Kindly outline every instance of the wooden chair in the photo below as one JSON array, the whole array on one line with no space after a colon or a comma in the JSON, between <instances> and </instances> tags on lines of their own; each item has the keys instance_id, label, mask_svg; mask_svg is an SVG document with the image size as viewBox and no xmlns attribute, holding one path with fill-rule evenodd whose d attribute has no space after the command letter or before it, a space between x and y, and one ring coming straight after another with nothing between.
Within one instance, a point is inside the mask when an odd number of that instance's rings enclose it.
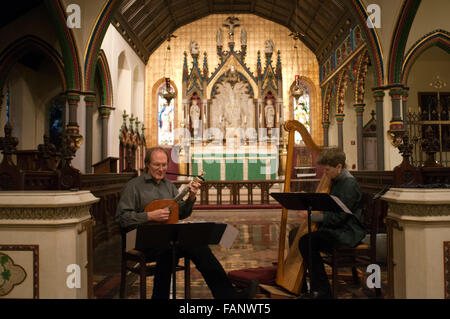
<instances>
[{"instance_id":1,"label":"wooden chair","mask_svg":"<svg viewBox=\"0 0 450 319\"><path fill-rule=\"evenodd\" d=\"M323 259L324 263L332 267L332 291L333 297L336 297L337 276L339 268L347 267L351 267L352 271L352 277L355 284L360 283L357 267L360 266L367 266L370 264L376 264L376 236L378 232L378 228L380 217L381 205L383 205L382 200L373 200L373 194L363 193L362 204L362 212L361 221L370 236L370 244L361 243L355 247L351 248L342 248L334 249L332 252L323 254ZM375 288L375 294L377 298L381 296L381 288Z\"/></svg>"},{"instance_id":2,"label":"wooden chair","mask_svg":"<svg viewBox=\"0 0 450 319\"><path fill-rule=\"evenodd\" d=\"M138 274L140 279L140 299L146 299L146 276L154 276L156 268L156 259L148 259L143 252L133 249L126 251L126 232L121 230L122 248L121 271L120 292L119 294L120 298L125 298L126 280L127 271ZM176 271L184 270L185 288L184 286L185 299L190 299L190 259L184 256L184 266L178 265L177 264Z\"/></svg>"}]
</instances>

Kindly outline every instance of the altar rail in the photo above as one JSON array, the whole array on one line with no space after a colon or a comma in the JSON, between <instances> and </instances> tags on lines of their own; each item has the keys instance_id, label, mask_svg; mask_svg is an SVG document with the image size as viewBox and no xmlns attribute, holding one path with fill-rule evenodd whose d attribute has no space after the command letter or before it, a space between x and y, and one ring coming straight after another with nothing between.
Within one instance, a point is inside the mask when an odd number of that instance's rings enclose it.
<instances>
[{"instance_id":1,"label":"altar rail","mask_svg":"<svg viewBox=\"0 0 450 319\"><path fill-rule=\"evenodd\" d=\"M197 208L208 208L208 206L224 206L225 209L243 205L256 207L261 206L274 205L274 208L279 206L277 202L270 196L270 192L283 192L284 180L259 180L237 181L229 181L211 180L203 183L200 190L200 194L196 203ZM313 192L319 181L318 179L295 179L291 181L291 187L292 191L298 191L302 190L306 192ZM173 181L178 188L190 181Z\"/></svg>"}]
</instances>

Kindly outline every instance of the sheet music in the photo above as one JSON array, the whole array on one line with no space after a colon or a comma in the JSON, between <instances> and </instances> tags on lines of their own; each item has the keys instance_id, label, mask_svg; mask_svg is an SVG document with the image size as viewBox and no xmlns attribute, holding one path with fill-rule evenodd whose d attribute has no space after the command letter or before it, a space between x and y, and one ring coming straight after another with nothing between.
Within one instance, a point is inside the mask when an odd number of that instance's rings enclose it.
<instances>
[{"instance_id":1,"label":"sheet music","mask_svg":"<svg viewBox=\"0 0 450 319\"><path fill-rule=\"evenodd\" d=\"M239 232L236 228L229 224L227 224L227 226L221 239L219 243L219 245L220 245L225 248L229 248L231 247Z\"/></svg>"},{"instance_id":2,"label":"sheet music","mask_svg":"<svg viewBox=\"0 0 450 319\"><path fill-rule=\"evenodd\" d=\"M219 245L225 248L230 248L235 240L239 232L236 228L229 224L225 224L227 225L220 241L218 244ZM211 223L211 221L200 220L198 221L185 221L179 222L179 224L184 223L188 224L191 223Z\"/></svg>"},{"instance_id":3,"label":"sheet music","mask_svg":"<svg viewBox=\"0 0 450 319\"><path fill-rule=\"evenodd\" d=\"M126 251L133 249L135 249L136 243L136 239L137 229L135 229L127 233L126 234Z\"/></svg>"},{"instance_id":4,"label":"sheet music","mask_svg":"<svg viewBox=\"0 0 450 319\"><path fill-rule=\"evenodd\" d=\"M329 196L333 198L333 199L340 207L345 213L352 214L352 213L346 205L337 197L333 195L331 195Z\"/></svg>"}]
</instances>

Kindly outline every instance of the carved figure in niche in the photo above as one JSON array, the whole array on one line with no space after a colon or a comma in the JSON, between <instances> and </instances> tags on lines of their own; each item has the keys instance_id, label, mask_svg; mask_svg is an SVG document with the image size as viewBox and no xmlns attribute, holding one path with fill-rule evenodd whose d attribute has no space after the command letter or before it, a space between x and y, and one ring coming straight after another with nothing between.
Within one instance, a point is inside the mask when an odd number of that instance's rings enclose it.
<instances>
[{"instance_id":1,"label":"carved figure in niche","mask_svg":"<svg viewBox=\"0 0 450 319\"><path fill-rule=\"evenodd\" d=\"M264 109L265 113L266 126L267 128L271 128L274 127L274 119L275 111L272 99L267 99L266 104Z\"/></svg>"},{"instance_id":2,"label":"carved figure in niche","mask_svg":"<svg viewBox=\"0 0 450 319\"><path fill-rule=\"evenodd\" d=\"M198 104L198 99L194 98L192 100L192 104L190 108L190 113L189 113L191 120L194 136L197 136L200 122L200 107Z\"/></svg>"},{"instance_id":3,"label":"carved figure in niche","mask_svg":"<svg viewBox=\"0 0 450 319\"><path fill-rule=\"evenodd\" d=\"M216 36L216 40L217 46L222 46L222 30L219 28L217 31Z\"/></svg>"},{"instance_id":4,"label":"carved figure in niche","mask_svg":"<svg viewBox=\"0 0 450 319\"><path fill-rule=\"evenodd\" d=\"M197 42L192 40L190 42L190 51L191 55L198 55L199 53L199 47Z\"/></svg>"},{"instance_id":5,"label":"carved figure in niche","mask_svg":"<svg viewBox=\"0 0 450 319\"><path fill-rule=\"evenodd\" d=\"M268 54L272 54L274 49L274 44L273 40L270 39L265 41L265 53Z\"/></svg>"},{"instance_id":6,"label":"carved figure in niche","mask_svg":"<svg viewBox=\"0 0 450 319\"><path fill-rule=\"evenodd\" d=\"M241 39L241 44L242 46L246 46L247 44L247 33L244 27L243 29L242 27L241 32L241 36L240 41Z\"/></svg>"}]
</instances>

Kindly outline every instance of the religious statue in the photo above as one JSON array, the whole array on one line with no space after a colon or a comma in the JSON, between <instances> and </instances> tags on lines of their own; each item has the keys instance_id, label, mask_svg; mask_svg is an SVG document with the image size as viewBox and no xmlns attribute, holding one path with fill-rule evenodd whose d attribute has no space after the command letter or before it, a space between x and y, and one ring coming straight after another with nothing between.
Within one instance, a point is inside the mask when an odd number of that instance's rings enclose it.
<instances>
[{"instance_id":1,"label":"religious statue","mask_svg":"<svg viewBox=\"0 0 450 319\"><path fill-rule=\"evenodd\" d=\"M190 42L190 51L191 55L198 55L199 53L199 47L197 42L192 40Z\"/></svg>"},{"instance_id":2,"label":"religious statue","mask_svg":"<svg viewBox=\"0 0 450 319\"><path fill-rule=\"evenodd\" d=\"M274 49L274 44L273 40L270 39L265 41L265 53L268 54L272 54Z\"/></svg>"},{"instance_id":3,"label":"religious statue","mask_svg":"<svg viewBox=\"0 0 450 319\"><path fill-rule=\"evenodd\" d=\"M274 102L270 99L268 99L264 110L265 112L266 127L269 128L275 127L274 126L274 119L275 111L273 103Z\"/></svg>"},{"instance_id":4,"label":"religious statue","mask_svg":"<svg viewBox=\"0 0 450 319\"><path fill-rule=\"evenodd\" d=\"M234 40L234 28L240 25L240 24L235 21L239 21L239 18L233 16L231 17L227 17L226 22L228 23L225 23L222 25L229 28L229 33L228 31L229 37L229 39L232 43Z\"/></svg>"},{"instance_id":5,"label":"religious statue","mask_svg":"<svg viewBox=\"0 0 450 319\"><path fill-rule=\"evenodd\" d=\"M222 46L222 30L219 28L217 31L216 36L216 40L217 46Z\"/></svg>"},{"instance_id":6,"label":"religious statue","mask_svg":"<svg viewBox=\"0 0 450 319\"><path fill-rule=\"evenodd\" d=\"M197 136L199 126L200 118L200 108L198 104L198 100L197 99L193 99L192 102L192 104L190 108L190 115L192 126L194 132L194 136Z\"/></svg>"},{"instance_id":7,"label":"religious statue","mask_svg":"<svg viewBox=\"0 0 450 319\"><path fill-rule=\"evenodd\" d=\"M247 33L244 27L243 29L242 27L241 32L241 44L242 46L246 46L247 44Z\"/></svg>"}]
</instances>

